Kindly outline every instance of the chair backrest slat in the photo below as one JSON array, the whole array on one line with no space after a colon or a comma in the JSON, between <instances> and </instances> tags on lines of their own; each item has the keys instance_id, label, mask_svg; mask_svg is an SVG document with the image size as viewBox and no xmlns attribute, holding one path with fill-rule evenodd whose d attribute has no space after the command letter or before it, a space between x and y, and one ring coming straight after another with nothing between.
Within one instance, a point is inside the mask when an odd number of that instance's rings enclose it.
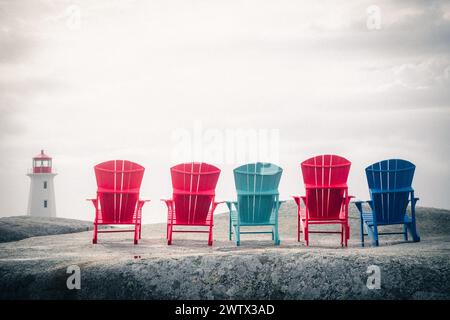
<instances>
[{"instance_id":1,"label":"chair backrest slat","mask_svg":"<svg viewBox=\"0 0 450 320\"><path fill-rule=\"evenodd\" d=\"M283 169L271 163L259 163L252 163L240 166L234 170L235 185L237 194L239 218L241 223L252 224L262 224L270 222L274 209L277 204L278 196L278 188Z\"/></svg>"},{"instance_id":2,"label":"chair backrest slat","mask_svg":"<svg viewBox=\"0 0 450 320\"><path fill-rule=\"evenodd\" d=\"M145 168L138 164L127 160L112 160L98 164L94 168L97 184L97 192L99 199L102 221L105 223L133 223L135 216L137 203L139 199L139 192Z\"/></svg>"},{"instance_id":3,"label":"chair backrest slat","mask_svg":"<svg viewBox=\"0 0 450 320\"><path fill-rule=\"evenodd\" d=\"M415 165L408 161L400 159L390 159L375 163L365 169L372 202L372 208L376 216L377 223L384 224L402 223L404 218L409 201L409 195L412 190L412 182L415 169Z\"/></svg>"},{"instance_id":4,"label":"chair backrest slat","mask_svg":"<svg viewBox=\"0 0 450 320\"><path fill-rule=\"evenodd\" d=\"M193 162L187 163L179 164L171 168L171 173L173 192L173 198L175 205L175 218L177 223L186 224L205 224L211 204L214 199L216 187L220 173L220 169L212 165L205 163L199 163Z\"/></svg>"},{"instance_id":5,"label":"chair backrest slat","mask_svg":"<svg viewBox=\"0 0 450 320\"><path fill-rule=\"evenodd\" d=\"M336 155L321 155L305 160L301 165L302 173L306 191L308 217L312 220L324 220L337 219L341 213L345 194L347 191L347 181L350 169L351 162L344 158Z\"/></svg>"}]
</instances>

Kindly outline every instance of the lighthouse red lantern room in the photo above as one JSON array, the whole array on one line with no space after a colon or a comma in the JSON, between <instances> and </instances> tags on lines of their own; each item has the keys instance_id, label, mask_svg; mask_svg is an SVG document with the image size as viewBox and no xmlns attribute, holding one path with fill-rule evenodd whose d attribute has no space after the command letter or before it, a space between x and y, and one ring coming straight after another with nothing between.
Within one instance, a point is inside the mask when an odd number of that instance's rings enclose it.
<instances>
[{"instance_id":1,"label":"lighthouse red lantern room","mask_svg":"<svg viewBox=\"0 0 450 320\"><path fill-rule=\"evenodd\" d=\"M42 151L32 159L32 168L31 172L27 174L31 180L27 214L31 216L52 217L56 217L55 195L54 188L54 184L53 180L56 175L52 167L52 157L51 157L44 153L44 150L40 150Z\"/></svg>"}]
</instances>

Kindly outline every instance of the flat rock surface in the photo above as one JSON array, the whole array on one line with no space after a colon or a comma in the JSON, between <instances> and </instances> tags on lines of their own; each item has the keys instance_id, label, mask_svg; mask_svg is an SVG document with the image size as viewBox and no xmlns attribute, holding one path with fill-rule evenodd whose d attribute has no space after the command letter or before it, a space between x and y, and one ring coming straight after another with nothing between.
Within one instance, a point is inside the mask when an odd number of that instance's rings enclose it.
<instances>
[{"instance_id":1,"label":"flat rock surface","mask_svg":"<svg viewBox=\"0 0 450 320\"><path fill-rule=\"evenodd\" d=\"M32 237L50 235L71 233L92 230L92 222L72 219L23 216L14 216L8 217L0 218L0 242L7 242L20 240Z\"/></svg>"},{"instance_id":2,"label":"flat rock surface","mask_svg":"<svg viewBox=\"0 0 450 320\"><path fill-rule=\"evenodd\" d=\"M296 211L294 203L288 202L282 206L280 217L281 246L274 246L269 235L242 235L240 248L228 239L228 215L220 214L215 216L214 243L213 247L207 247L207 234L175 233L173 245L167 246L165 238L166 224L143 225L142 239L138 245L133 244L132 233L100 234L98 245L91 244L92 232L84 232L34 237L12 242L0 243L0 298L5 299L184 299L450 299L450 211L428 208L417 208L418 229L422 238L420 243L404 242L402 235L381 237L380 247L360 246L359 218L353 205L350 212L351 236L348 248L340 248L339 235L312 234L309 248L296 241ZM81 290L67 290L67 268L72 265L80 266L81 273ZM371 264L380 267L381 288L369 290L367 286L368 268ZM385 230L401 231L401 226L389 226Z\"/></svg>"}]
</instances>

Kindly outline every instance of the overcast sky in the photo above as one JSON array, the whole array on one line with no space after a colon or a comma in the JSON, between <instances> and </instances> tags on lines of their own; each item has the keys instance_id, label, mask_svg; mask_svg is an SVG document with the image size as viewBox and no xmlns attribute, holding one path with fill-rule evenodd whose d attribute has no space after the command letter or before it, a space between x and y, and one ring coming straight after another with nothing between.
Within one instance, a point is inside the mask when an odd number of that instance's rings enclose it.
<instances>
[{"instance_id":1,"label":"overcast sky","mask_svg":"<svg viewBox=\"0 0 450 320\"><path fill-rule=\"evenodd\" d=\"M95 195L94 164L111 159L129 159L146 167L141 194L152 201L144 210L144 222L163 221L166 213L159 199L171 193L169 169L191 147L200 145L203 151L184 156L186 160L211 161L222 169L217 192L219 200L235 196L232 169L245 160L277 161L284 171L280 187L282 198L303 192L299 163L315 154L336 153L353 162L349 181L350 193L361 199L368 197L364 168L374 162L389 158L403 158L417 164L414 185L421 205L450 209L449 139L450 135L450 3L445 1L261 1L214 0L100 1L0 0L0 216L26 214L29 183L26 173L31 165L31 158L43 148L53 159L59 176L55 177L57 216L93 220L93 207L83 199ZM239 156L228 135L239 137L240 129L258 136L258 155Z\"/></svg>"}]
</instances>

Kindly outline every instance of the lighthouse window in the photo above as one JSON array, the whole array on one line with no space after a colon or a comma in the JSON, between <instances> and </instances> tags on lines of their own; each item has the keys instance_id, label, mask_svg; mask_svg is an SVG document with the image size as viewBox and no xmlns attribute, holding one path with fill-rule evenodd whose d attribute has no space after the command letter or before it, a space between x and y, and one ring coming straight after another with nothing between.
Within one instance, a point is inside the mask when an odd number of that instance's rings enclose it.
<instances>
[{"instance_id":1,"label":"lighthouse window","mask_svg":"<svg viewBox=\"0 0 450 320\"><path fill-rule=\"evenodd\" d=\"M47 189L47 181L44 181L43 184L43 188L46 189Z\"/></svg>"},{"instance_id":2,"label":"lighthouse window","mask_svg":"<svg viewBox=\"0 0 450 320\"><path fill-rule=\"evenodd\" d=\"M44 200L44 208L47 208L48 202L47 204L47 200Z\"/></svg>"}]
</instances>

